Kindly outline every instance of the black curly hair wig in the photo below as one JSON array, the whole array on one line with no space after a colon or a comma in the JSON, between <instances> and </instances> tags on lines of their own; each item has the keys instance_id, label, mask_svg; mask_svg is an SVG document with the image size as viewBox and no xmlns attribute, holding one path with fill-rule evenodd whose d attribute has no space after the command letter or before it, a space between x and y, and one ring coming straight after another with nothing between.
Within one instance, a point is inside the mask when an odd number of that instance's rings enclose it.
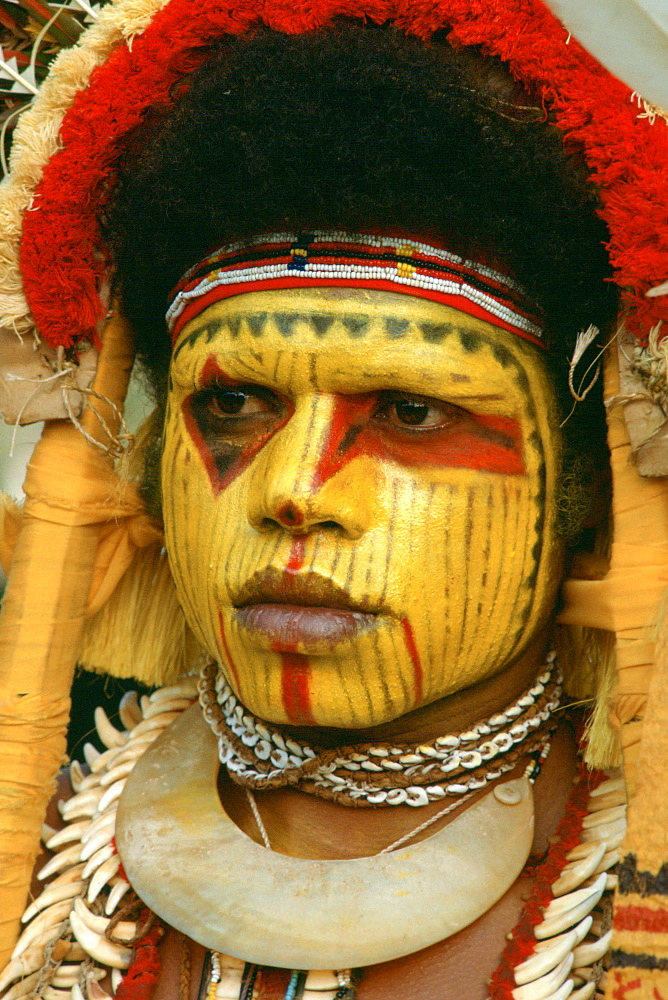
<instances>
[{"instance_id":1,"label":"black curly hair wig","mask_svg":"<svg viewBox=\"0 0 668 1000\"><path fill-rule=\"evenodd\" d=\"M160 401L164 395L170 350L164 320L168 292L188 268L223 244L272 231L334 229L431 239L462 255L492 262L515 277L544 314L549 366L565 413L572 407L565 383L576 334L592 323L605 332L616 314L617 297L605 248L608 230L597 215L598 196L578 155L565 155L561 136L544 108L513 81L503 64L471 50L455 51L439 36L428 45L391 27L339 19L329 29L290 37L262 27L249 36L224 38L180 85L169 107L152 110L125 143L116 187L100 221L115 270L116 292L137 336L138 354ZM582 440L604 442L602 407L579 406L566 431L581 463Z\"/></svg>"},{"instance_id":2,"label":"black curly hair wig","mask_svg":"<svg viewBox=\"0 0 668 1000\"><path fill-rule=\"evenodd\" d=\"M264 232L320 228L431 238L466 256L491 259L514 275L545 314L548 344L563 345L562 358L569 355L575 334L592 322L604 329L615 312L615 299L605 247L607 230L596 214L597 196L580 163L564 154L561 137L541 107L519 90L500 63L469 51L457 52L437 39L428 45L389 26L340 21L324 32L288 36L263 28L248 36L222 40L201 67L184 80L170 107L150 113L127 143L115 191L102 220L124 309L137 334L140 355L150 368L160 368L169 352L163 319L169 290L192 264L218 246Z\"/></svg>"}]
</instances>

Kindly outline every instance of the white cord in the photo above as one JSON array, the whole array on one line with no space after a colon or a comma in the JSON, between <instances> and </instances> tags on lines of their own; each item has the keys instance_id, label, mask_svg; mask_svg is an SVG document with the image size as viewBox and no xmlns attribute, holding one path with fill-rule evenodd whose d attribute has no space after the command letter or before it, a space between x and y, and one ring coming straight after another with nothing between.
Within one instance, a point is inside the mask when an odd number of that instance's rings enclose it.
<instances>
[{"instance_id":1,"label":"white cord","mask_svg":"<svg viewBox=\"0 0 668 1000\"><path fill-rule=\"evenodd\" d=\"M266 828L263 821L256 801L251 789L247 787L245 791L265 848L271 851L271 845Z\"/></svg>"}]
</instances>

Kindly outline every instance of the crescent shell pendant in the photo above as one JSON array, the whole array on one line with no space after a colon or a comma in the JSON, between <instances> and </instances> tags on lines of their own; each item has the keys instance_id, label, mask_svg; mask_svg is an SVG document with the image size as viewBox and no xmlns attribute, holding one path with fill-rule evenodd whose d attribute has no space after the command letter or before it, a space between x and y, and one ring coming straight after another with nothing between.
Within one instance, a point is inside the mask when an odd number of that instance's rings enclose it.
<instances>
[{"instance_id":1,"label":"crescent shell pendant","mask_svg":"<svg viewBox=\"0 0 668 1000\"><path fill-rule=\"evenodd\" d=\"M253 963L295 969L356 968L386 961L420 950L459 931L490 909L515 881L528 857L533 837L533 795L526 776L501 786L517 790L502 802L491 792L430 838L387 854L348 860L308 860L277 854L255 843L234 824L222 808L217 791L217 742L195 704L171 725L141 757L127 781L118 806L116 842L126 872L136 892L159 917L204 946Z\"/></svg>"}]
</instances>

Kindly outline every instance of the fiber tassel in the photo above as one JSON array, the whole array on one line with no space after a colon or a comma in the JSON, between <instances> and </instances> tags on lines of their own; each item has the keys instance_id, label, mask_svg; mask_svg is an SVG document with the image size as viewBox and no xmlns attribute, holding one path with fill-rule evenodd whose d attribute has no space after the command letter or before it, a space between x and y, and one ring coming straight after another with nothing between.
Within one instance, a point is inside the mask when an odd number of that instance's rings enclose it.
<instances>
[{"instance_id":1,"label":"fiber tassel","mask_svg":"<svg viewBox=\"0 0 668 1000\"><path fill-rule=\"evenodd\" d=\"M166 554L159 542L137 551L132 563L103 607L85 622L78 661L88 669L121 678L133 678L149 686L160 686L173 683L183 674L190 670L200 651L199 645L188 625L178 602Z\"/></svg>"}]
</instances>

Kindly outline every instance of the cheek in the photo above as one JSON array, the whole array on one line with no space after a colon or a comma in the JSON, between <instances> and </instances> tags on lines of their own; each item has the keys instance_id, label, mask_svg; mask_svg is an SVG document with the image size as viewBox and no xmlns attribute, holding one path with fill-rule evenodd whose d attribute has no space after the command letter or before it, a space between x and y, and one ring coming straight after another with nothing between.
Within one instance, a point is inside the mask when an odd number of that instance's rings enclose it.
<instances>
[{"instance_id":1,"label":"cheek","mask_svg":"<svg viewBox=\"0 0 668 1000\"><path fill-rule=\"evenodd\" d=\"M215 566L210 557L219 528L217 523L219 514L212 488L190 435L180 420L172 419L166 422L165 443L162 460L162 487L165 540L177 592L186 617L200 640L210 649L215 648L218 633L213 620L212 586L214 581Z\"/></svg>"},{"instance_id":2,"label":"cheek","mask_svg":"<svg viewBox=\"0 0 668 1000\"><path fill-rule=\"evenodd\" d=\"M447 477L395 487L398 513L394 529L388 533L387 557L390 562L388 600L411 628L404 627L405 650L413 662L417 688L420 675L426 700L447 694L494 672L519 651L531 632L536 585L536 570L540 559L539 506L530 476L482 475L471 470L453 470Z\"/></svg>"}]
</instances>

